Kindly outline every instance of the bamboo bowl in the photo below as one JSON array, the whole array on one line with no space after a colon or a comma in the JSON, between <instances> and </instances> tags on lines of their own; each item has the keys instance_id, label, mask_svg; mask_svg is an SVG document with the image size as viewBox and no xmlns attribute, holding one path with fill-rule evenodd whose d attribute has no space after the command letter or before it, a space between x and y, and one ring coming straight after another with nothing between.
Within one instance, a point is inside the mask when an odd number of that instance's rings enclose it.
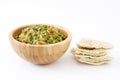
<instances>
[{"instance_id":1,"label":"bamboo bowl","mask_svg":"<svg viewBox=\"0 0 120 80\"><path fill-rule=\"evenodd\" d=\"M68 48L70 44L72 37L71 38L71 33L66 29L60 26L48 24L44 24L46 25L53 26L53 27L57 27L63 34L67 35L67 38L63 41L53 44L43 45L36 45L28 44L20 42L19 41L15 39L15 36L21 33L22 30L26 27L30 26L32 25L28 25L22 26L14 30L10 33L9 38L11 44L13 48L18 55L25 60L34 64L48 64L53 62L60 58L66 51ZM45 25L43 24L31 24L34 25Z\"/></svg>"}]
</instances>

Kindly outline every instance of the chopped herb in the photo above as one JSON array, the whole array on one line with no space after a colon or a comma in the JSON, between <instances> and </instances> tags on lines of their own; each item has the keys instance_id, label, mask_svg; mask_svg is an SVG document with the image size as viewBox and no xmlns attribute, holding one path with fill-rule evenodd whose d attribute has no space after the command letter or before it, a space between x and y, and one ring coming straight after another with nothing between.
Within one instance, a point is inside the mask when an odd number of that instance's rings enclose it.
<instances>
[{"instance_id":1,"label":"chopped herb","mask_svg":"<svg viewBox=\"0 0 120 80\"><path fill-rule=\"evenodd\" d=\"M29 39L31 41L34 39L33 36L30 36Z\"/></svg>"},{"instance_id":2,"label":"chopped herb","mask_svg":"<svg viewBox=\"0 0 120 80\"><path fill-rule=\"evenodd\" d=\"M48 39L47 42L48 43L52 43L54 41L52 39Z\"/></svg>"},{"instance_id":3,"label":"chopped herb","mask_svg":"<svg viewBox=\"0 0 120 80\"><path fill-rule=\"evenodd\" d=\"M48 26L46 24L44 27L44 30L48 30Z\"/></svg>"},{"instance_id":4,"label":"chopped herb","mask_svg":"<svg viewBox=\"0 0 120 80\"><path fill-rule=\"evenodd\" d=\"M62 36L62 34L58 33L58 36Z\"/></svg>"},{"instance_id":5,"label":"chopped herb","mask_svg":"<svg viewBox=\"0 0 120 80\"><path fill-rule=\"evenodd\" d=\"M24 34L27 34L27 31L24 31Z\"/></svg>"},{"instance_id":6,"label":"chopped herb","mask_svg":"<svg viewBox=\"0 0 120 80\"><path fill-rule=\"evenodd\" d=\"M36 28L35 27L31 28L35 31L36 31Z\"/></svg>"},{"instance_id":7,"label":"chopped herb","mask_svg":"<svg viewBox=\"0 0 120 80\"><path fill-rule=\"evenodd\" d=\"M41 29L42 27L43 26L39 25L38 28Z\"/></svg>"},{"instance_id":8,"label":"chopped herb","mask_svg":"<svg viewBox=\"0 0 120 80\"><path fill-rule=\"evenodd\" d=\"M62 39L59 35L56 39L57 42L58 40L58 42L62 40Z\"/></svg>"},{"instance_id":9,"label":"chopped herb","mask_svg":"<svg viewBox=\"0 0 120 80\"><path fill-rule=\"evenodd\" d=\"M61 37L63 35L61 33L57 33L56 36L57 37Z\"/></svg>"},{"instance_id":10,"label":"chopped herb","mask_svg":"<svg viewBox=\"0 0 120 80\"><path fill-rule=\"evenodd\" d=\"M40 30L39 29L39 34L43 34L44 32Z\"/></svg>"},{"instance_id":11,"label":"chopped herb","mask_svg":"<svg viewBox=\"0 0 120 80\"><path fill-rule=\"evenodd\" d=\"M56 40L57 42L62 40L62 34L58 33L56 35Z\"/></svg>"},{"instance_id":12,"label":"chopped herb","mask_svg":"<svg viewBox=\"0 0 120 80\"><path fill-rule=\"evenodd\" d=\"M55 39L53 42L55 43L59 42L59 41Z\"/></svg>"},{"instance_id":13,"label":"chopped herb","mask_svg":"<svg viewBox=\"0 0 120 80\"><path fill-rule=\"evenodd\" d=\"M37 41L37 36L33 36L35 41L36 39Z\"/></svg>"},{"instance_id":14,"label":"chopped herb","mask_svg":"<svg viewBox=\"0 0 120 80\"><path fill-rule=\"evenodd\" d=\"M47 40L49 38L49 34L47 32L45 36L46 38Z\"/></svg>"}]
</instances>

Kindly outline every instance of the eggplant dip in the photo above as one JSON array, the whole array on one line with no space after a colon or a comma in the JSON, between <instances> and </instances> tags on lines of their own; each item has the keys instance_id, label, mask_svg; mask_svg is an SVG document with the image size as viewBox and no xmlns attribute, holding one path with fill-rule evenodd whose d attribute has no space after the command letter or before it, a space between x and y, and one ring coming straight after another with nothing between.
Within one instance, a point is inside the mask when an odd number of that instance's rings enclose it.
<instances>
[{"instance_id":1,"label":"eggplant dip","mask_svg":"<svg viewBox=\"0 0 120 80\"><path fill-rule=\"evenodd\" d=\"M21 42L23 43L32 44L38 44L43 45L48 44L52 44L60 42L66 39L67 37L68 36L64 34L56 27L45 25L33 25L29 26L23 29L20 34L16 36L16 39Z\"/></svg>"}]
</instances>

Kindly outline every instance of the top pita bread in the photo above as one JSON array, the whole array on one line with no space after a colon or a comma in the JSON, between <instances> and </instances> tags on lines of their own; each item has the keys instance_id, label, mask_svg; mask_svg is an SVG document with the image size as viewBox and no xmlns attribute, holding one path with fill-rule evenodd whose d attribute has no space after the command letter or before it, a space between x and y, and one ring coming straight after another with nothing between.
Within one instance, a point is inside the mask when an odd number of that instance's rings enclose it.
<instances>
[{"instance_id":1,"label":"top pita bread","mask_svg":"<svg viewBox=\"0 0 120 80\"><path fill-rule=\"evenodd\" d=\"M81 39L79 43L76 45L80 48L93 49L112 49L114 47L112 45L106 42L99 41L97 40L85 39Z\"/></svg>"}]
</instances>

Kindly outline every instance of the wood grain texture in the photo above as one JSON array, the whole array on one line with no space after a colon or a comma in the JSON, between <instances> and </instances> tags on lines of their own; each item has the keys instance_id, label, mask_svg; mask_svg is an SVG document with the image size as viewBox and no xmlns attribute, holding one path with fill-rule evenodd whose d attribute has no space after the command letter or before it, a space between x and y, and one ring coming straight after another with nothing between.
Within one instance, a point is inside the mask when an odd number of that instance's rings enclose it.
<instances>
[{"instance_id":1,"label":"wood grain texture","mask_svg":"<svg viewBox=\"0 0 120 80\"><path fill-rule=\"evenodd\" d=\"M71 38L71 33L66 29L60 26L48 24L44 24L47 25L51 25L49 26L57 27L63 34L67 35L67 37L64 41L53 44L43 45L34 45L22 43L16 40L15 37L17 35L22 32L20 31L26 27L31 26L29 25L22 26L14 30L10 33L9 38L11 44L16 53L21 57L26 60L34 64L48 64L53 62L60 58L66 51L68 48L70 44L72 37ZM45 25L43 24L31 24L34 25Z\"/></svg>"}]
</instances>

